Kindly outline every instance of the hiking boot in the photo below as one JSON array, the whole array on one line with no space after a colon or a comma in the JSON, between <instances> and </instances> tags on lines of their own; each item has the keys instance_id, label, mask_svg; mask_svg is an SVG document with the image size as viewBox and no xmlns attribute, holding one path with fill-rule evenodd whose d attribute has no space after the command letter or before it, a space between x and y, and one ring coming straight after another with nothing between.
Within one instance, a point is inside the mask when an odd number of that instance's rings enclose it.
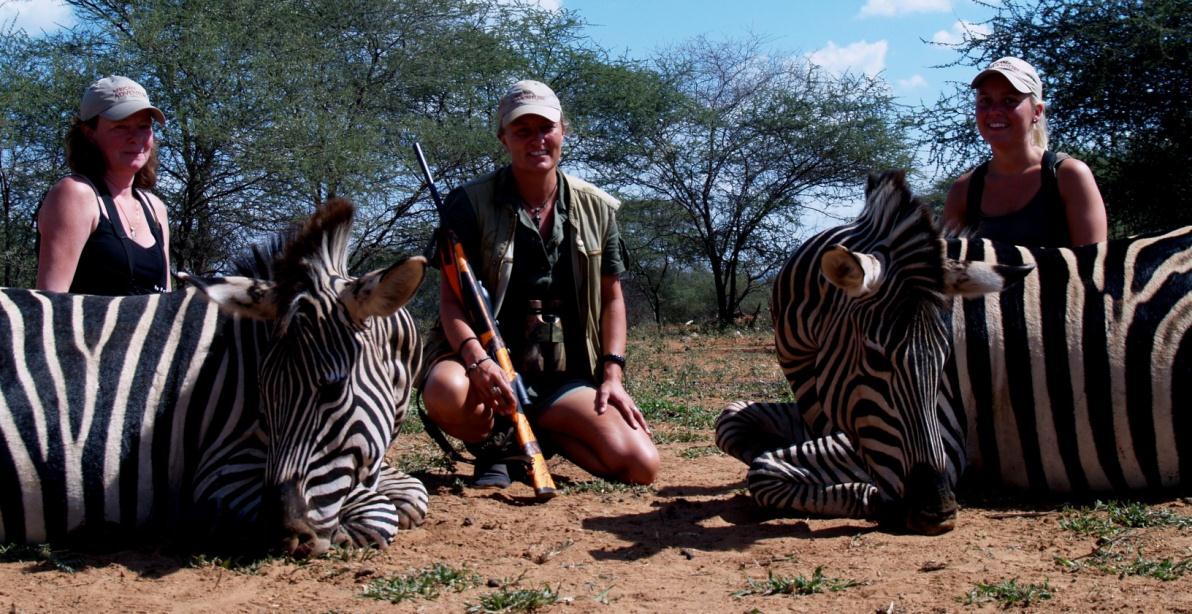
<instances>
[{"instance_id":1,"label":"hiking boot","mask_svg":"<svg viewBox=\"0 0 1192 614\"><path fill-rule=\"evenodd\" d=\"M517 444L512 422L506 417L499 416L494 419L494 425L488 437L484 441L464 444L474 457L474 468L472 486L480 488L495 488L502 489L511 486L513 479L524 480L526 472L524 467L525 463L520 449Z\"/></svg>"}]
</instances>

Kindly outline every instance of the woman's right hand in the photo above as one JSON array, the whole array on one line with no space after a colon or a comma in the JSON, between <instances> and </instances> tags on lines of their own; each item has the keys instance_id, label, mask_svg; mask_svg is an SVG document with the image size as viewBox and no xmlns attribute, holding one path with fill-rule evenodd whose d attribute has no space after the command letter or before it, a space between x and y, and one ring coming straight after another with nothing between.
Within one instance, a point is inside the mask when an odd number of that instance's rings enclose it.
<instances>
[{"instance_id":1,"label":"woman's right hand","mask_svg":"<svg viewBox=\"0 0 1192 614\"><path fill-rule=\"evenodd\" d=\"M515 406L513 392L504 372L496 362L486 355L477 362L465 366L469 381L476 396L495 414L508 416L515 412Z\"/></svg>"}]
</instances>

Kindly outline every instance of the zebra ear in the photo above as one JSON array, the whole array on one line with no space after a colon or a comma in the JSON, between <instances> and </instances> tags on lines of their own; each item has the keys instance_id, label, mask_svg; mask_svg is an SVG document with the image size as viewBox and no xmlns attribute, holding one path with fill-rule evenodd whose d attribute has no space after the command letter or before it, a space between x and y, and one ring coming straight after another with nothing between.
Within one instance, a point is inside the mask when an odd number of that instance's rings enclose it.
<instances>
[{"instance_id":1,"label":"zebra ear","mask_svg":"<svg viewBox=\"0 0 1192 614\"><path fill-rule=\"evenodd\" d=\"M853 252L842 245L836 244L824 253L821 259L821 271L827 280L853 298L860 298L874 293L882 282L883 274L881 262L875 257L869 254Z\"/></svg>"},{"instance_id":2,"label":"zebra ear","mask_svg":"<svg viewBox=\"0 0 1192 614\"><path fill-rule=\"evenodd\" d=\"M222 311L230 315L236 315L256 320L274 320L277 316L277 304L276 287L273 282L238 276L232 276L205 280L180 271L177 275L180 280L195 287L206 299L213 303Z\"/></svg>"},{"instance_id":3,"label":"zebra ear","mask_svg":"<svg viewBox=\"0 0 1192 614\"><path fill-rule=\"evenodd\" d=\"M348 310L357 321L362 321L371 316L389 316L407 303L419 286L424 276L427 259L421 256L415 256L398 262L386 269L371 272L351 282L341 291L340 296Z\"/></svg>"},{"instance_id":4,"label":"zebra ear","mask_svg":"<svg viewBox=\"0 0 1192 614\"><path fill-rule=\"evenodd\" d=\"M1034 269L1034 265L1008 265L994 264L978 261L959 261L950 259L944 261L944 291L946 295L971 298L991 293L998 293L1020 282Z\"/></svg>"}]
</instances>

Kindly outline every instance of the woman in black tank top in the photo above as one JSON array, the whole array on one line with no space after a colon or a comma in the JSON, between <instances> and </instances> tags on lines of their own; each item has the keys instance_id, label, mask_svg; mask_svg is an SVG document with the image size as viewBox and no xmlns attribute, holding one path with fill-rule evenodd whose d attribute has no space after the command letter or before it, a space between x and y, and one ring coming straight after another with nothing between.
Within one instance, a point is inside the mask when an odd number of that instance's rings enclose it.
<instances>
[{"instance_id":1,"label":"woman in black tank top","mask_svg":"<svg viewBox=\"0 0 1192 614\"><path fill-rule=\"evenodd\" d=\"M44 199L38 213L39 262L36 288L43 290L89 294L126 295L166 291L170 289L168 247L169 237L164 204L147 190L155 185L157 161L153 122L165 123L163 113L151 105L143 88L126 77L112 76L95 81L85 93L66 140L67 164L76 173L57 182Z\"/></svg>"},{"instance_id":2,"label":"woman in black tank top","mask_svg":"<svg viewBox=\"0 0 1192 614\"><path fill-rule=\"evenodd\" d=\"M1084 163L1068 156L1049 151L1041 81L1033 67L1018 58L1006 57L992 63L974 78L971 84L976 91L975 115L979 132L991 148L992 158L958 179L951 187L944 207L943 226L954 232L967 232L972 236L1025 246L1076 246L1105 241L1107 237L1107 222L1104 204L1091 171Z\"/></svg>"}]
</instances>

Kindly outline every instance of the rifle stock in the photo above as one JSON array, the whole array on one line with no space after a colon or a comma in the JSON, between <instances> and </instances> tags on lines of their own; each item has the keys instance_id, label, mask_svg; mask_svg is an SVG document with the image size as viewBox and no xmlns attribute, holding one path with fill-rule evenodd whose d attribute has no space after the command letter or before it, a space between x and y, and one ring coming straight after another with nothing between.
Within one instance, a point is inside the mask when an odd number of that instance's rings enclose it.
<instances>
[{"instance_id":1,"label":"rifle stock","mask_svg":"<svg viewBox=\"0 0 1192 614\"><path fill-rule=\"evenodd\" d=\"M536 496L540 499L553 498L557 492L541 449L524 410L530 401L521 377L514 368L508 350L497 328L487 294L468 264L463 247L452 231L444 226L444 207L419 144L415 142L414 151L440 217L439 250L442 273L468 315L473 330L490 357L501 367L514 392L514 409L512 419L518 443L530 463L530 476Z\"/></svg>"}]
</instances>

